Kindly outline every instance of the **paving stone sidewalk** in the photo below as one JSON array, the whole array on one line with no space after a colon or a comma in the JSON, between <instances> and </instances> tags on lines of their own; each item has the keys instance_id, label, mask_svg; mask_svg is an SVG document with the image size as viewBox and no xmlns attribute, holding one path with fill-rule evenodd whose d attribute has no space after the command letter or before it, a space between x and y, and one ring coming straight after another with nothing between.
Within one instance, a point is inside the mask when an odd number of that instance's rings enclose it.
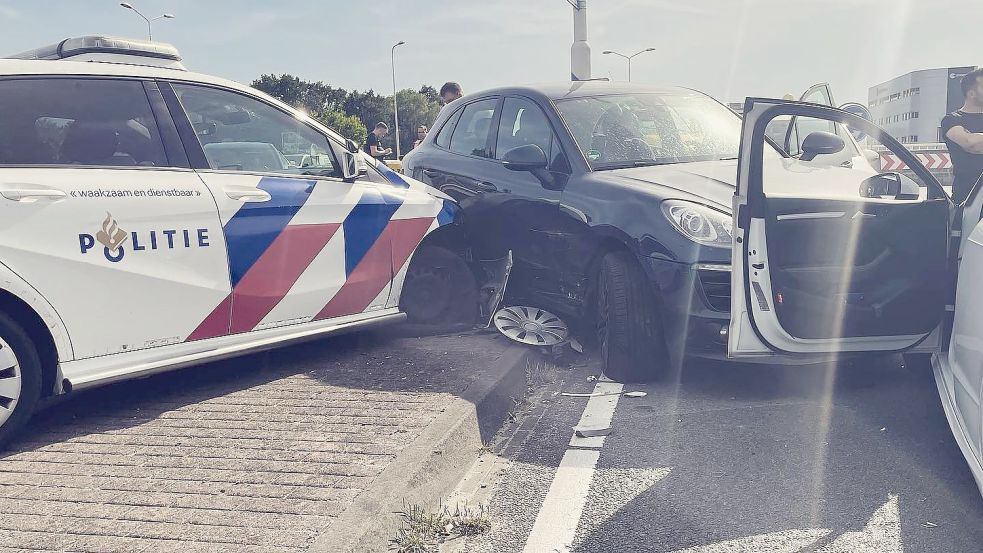
<instances>
[{"instance_id":1,"label":"paving stone sidewalk","mask_svg":"<svg viewBox=\"0 0 983 553\"><path fill-rule=\"evenodd\" d=\"M115 552L176 551L303 552L443 409L442 405L465 390L482 366L487 366L506 350L508 343L491 334L421 338L389 338L379 335L354 335L197 367L83 393L39 415L20 438L0 457L0 551L50 550Z\"/></svg>"}]
</instances>

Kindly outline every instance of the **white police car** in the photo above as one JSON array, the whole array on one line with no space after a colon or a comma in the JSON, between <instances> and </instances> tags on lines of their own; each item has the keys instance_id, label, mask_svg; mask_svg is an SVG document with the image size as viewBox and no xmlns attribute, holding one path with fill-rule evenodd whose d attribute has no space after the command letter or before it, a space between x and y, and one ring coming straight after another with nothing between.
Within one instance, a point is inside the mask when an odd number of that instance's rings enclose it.
<instances>
[{"instance_id":1,"label":"white police car","mask_svg":"<svg viewBox=\"0 0 983 553\"><path fill-rule=\"evenodd\" d=\"M351 142L274 99L238 83L185 71L177 51L169 45L103 37L81 37L0 60L0 441L23 423L44 397L355 328L401 320L400 297L410 258L422 243L450 245L456 207L443 195L364 157ZM434 316L432 291L420 298Z\"/></svg>"}]
</instances>

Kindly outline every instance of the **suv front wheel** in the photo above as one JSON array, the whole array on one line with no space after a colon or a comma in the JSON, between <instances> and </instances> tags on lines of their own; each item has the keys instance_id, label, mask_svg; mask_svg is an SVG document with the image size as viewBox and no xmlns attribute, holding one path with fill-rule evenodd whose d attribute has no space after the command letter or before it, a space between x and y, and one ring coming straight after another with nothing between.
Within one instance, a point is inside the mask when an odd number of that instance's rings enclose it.
<instances>
[{"instance_id":1,"label":"suv front wheel","mask_svg":"<svg viewBox=\"0 0 983 553\"><path fill-rule=\"evenodd\" d=\"M643 272L634 257L625 252L613 252L605 255L600 262L597 277L597 290L595 308L597 340L606 376L619 382L642 382L654 380L667 371L668 357L664 334L655 299Z\"/></svg>"}]
</instances>

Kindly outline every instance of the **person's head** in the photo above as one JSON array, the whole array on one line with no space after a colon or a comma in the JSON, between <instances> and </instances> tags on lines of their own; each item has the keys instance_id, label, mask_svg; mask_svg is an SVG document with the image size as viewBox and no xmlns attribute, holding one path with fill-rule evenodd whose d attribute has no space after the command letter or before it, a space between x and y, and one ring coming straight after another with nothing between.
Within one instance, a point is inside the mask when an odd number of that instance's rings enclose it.
<instances>
[{"instance_id":1,"label":"person's head","mask_svg":"<svg viewBox=\"0 0 983 553\"><path fill-rule=\"evenodd\" d=\"M378 122L375 126L373 131L377 136L381 137L387 135L389 131L388 125L384 122Z\"/></svg>"},{"instance_id":2,"label":"person's head","mask_svg":"<svg viewBox=\"0 0 983 553\"><path fill-rule=\"evenodd\" d=\"M420 125L417 130L417 139L419 140L423 140L426 136L428 129L426 125Z\"/></svg>"},{"instance_id":3,"label":"person's head","mask_svg":"<svg viewBox=\"0 0 983 553\"><path fill-rule=\"evenodd\" d=\"M965 100L966 104L978 107L983 107L983 68L979 68L964 75L961 81L961 87Z\"/></svg>"},{"instance_id":4,"label":"person's head","mask_svg":"<svg viewBox=\"0 0 983 553\"><path fill-rule=\"evenodd\" d=\"M439 95L444 104L449 103L463 96L462 88L457 82L446 82L440 89Z\"/></svg>"}]
</instances>

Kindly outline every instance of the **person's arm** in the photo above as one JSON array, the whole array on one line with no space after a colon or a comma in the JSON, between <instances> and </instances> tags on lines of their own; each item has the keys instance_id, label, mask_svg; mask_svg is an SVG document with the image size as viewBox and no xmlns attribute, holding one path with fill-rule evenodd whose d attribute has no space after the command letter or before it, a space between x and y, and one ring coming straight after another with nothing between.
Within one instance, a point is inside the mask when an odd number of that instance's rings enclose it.
<instances>
[{"instance_id":1,"label":"person's arm","mask_svg":"<svg viewBox=\"0 0 983 553\"><path fill-rule=\"evenodd\" d=\"M953 141L967 152L977 154L983 154L983 133L971 133L961 126L954 126L946 132L946 137Z\"/></svg>"},{"instance_id":2,"label":"person's arm","mask_svg":"<svg viewBox=\"0 0 983 553\"><path fill-rule=\"evenodd\" d=\"M375 144L371 144L371 157L379 157L390 154L389 148L384 150L380 148Z\"/></svg>"}]
</instances>

